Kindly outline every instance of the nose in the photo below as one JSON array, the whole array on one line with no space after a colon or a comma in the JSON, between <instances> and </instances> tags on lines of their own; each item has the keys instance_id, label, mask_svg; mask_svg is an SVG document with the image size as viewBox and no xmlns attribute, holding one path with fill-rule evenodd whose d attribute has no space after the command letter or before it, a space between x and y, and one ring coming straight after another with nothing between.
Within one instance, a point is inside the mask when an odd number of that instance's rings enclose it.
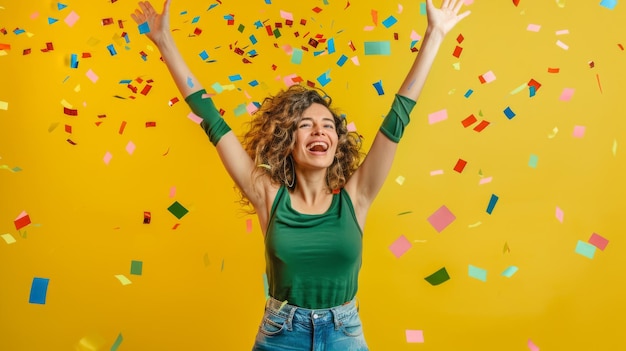
<instances>
[{"instance_id":1,"label":"nose","mask_svg":"<svg viewBox=\"0 0 626 351\"><path fill-rule=\"evenodd\" d=\"M321 125L317 125L313 128L312 133L314 135L325 135L324 127Z\"/></svg>"}]
</instances>

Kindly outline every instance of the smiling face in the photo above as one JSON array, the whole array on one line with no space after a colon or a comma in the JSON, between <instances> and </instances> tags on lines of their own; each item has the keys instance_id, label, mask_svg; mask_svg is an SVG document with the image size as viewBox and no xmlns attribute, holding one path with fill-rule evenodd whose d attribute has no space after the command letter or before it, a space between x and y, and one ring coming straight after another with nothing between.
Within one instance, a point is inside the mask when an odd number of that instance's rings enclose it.
<instances>
[{"instance_id":1,"label":"smiling face","mask_svg":"<svg viewBox=\"0 0 626 351\"><path fill-rule=\"evenodd\" d=\"M334 116L326 106L318 103L314 103L304 111L301 118L297 124L295 134L295 145L292 154L294 160L297 168L304 169L327 169L332 163L336 153L338 141L338 135L336 129Z\"/></svg>"}]
</instances>

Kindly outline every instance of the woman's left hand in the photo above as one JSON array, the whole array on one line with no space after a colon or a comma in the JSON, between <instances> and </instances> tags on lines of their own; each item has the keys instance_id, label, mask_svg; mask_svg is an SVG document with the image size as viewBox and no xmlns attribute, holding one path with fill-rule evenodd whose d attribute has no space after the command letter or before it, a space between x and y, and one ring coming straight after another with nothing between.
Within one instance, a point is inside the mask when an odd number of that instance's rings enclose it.
<instances>
[{"instance_id":1,"label":"woman's left hand","mask_svg":"<svg viewBox=\"0 0 626 351\"><path fill-rule=\"evenodd\" d=\"M427 6L428 27L432 30L437 30L445 35L459 22L470 14L469 10L459 14L459 12L465 0L443 0L442 4L440 8L435 7L432 0L426 0Z\"/></svg>"}]
</instances>

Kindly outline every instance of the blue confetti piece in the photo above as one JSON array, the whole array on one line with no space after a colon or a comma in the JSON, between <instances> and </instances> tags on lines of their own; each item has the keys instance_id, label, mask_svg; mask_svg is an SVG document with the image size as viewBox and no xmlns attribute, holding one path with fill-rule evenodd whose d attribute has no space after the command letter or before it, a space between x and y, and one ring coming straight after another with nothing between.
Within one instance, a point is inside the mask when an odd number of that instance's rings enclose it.
<instances>
[{"instance_id":1,"label":"blue confetti piece","mask_svg":"<svg viewBox=\"0 0 626 351\"><path fill-rule=\"evenodd\" d=\"M486 212L491 215L496 204L499 198L499 197L494 194L492 194L488 205L487 208Z\"/></svg>"},{"instance_id":2,"label":"blue confetti piece","mask_svg":"<svg viewBox=\"0 0 626 351\"><path fill-rule=\"evenodd\" d=\"M35 277L32 282L29 299L29 303L36 304L45 304L46 302L47 290L49 282L49 278L39 278Z\"/></svg>"},{"instance_id":3,"label":"blue confetti piece","mask_svg":"<svg viewBox=\"0 0 626 351\"><path fill-rule=\"evenodd\" d=\"M127 44L130 43L130 39L128 33L124 33L126 34L122 37L126 40L125 41ZM125 48L128 50L130 50L130 48L128 47Z\"/></svg>"},{"instance_id":4,"label":"blue confetti piece","mask_svg":"<svg viewBox=\"0 0 626 351\"><path fill-rule=\"evenodd\" d=\"M534 86L530 86L529 89L529 95L530 97L534 97L536 94L536 87Z\"/></svg>"},{"instance_id":5,"label":"blue confetti piece","mask_svg":"<svg viewBox=\"0 0 626 351\"><path fill-rule=\"evenodd\" d=\"M319 56L325 53L325 51L314 51L313 56L314 54L314 58L315 57Z\"/></svg>"},{"instance_id":6,"label":"blue confetti piece","mask_svg":"<svg viewBox=\"0 0 626 351\"><path fill-rule=\"evenodd\" d=\"M258 108L259 108L261 107L261 103L259 102L255 102L257 101L253 102L253 105Z\"/></svg>"},{"instance_id":7,"label":"blue confetti piece","mask_svg":"<svg viewBox=\"0 0 626 351\"><path fill-rule=\"evenodd\" d=\"M12 32L17 35L25 33L25 31L26 30L17 28Z\"/></svg>"},{"instance_id":8,"label":"blue confetti piece","mask_svg":"<svg viewBox=\"0 0 626 351\"><path fill-rule=\"evenodd\" d=\"M185 15L189 12L186 10L184 10L180 12L181 17L183 15Z\"/></svg>"},{"instance_id":9,"label":"blue confetti piece","mask_svg":"<svg viewBox=\"0 0 626 351\"><path fill-rule=\"evenodd\" d=\"M229 20L234 20L234 17L233 16L229 14L230 15L224 15L223 18L228 21Z\"/></svg>"},{"instance_id":10,"label":"blue confetti piece","mask_svg":"<svg viewBox=\"0 0 626 351\"><path fill-rule=\"evenodd\" d=\"M252 57L253 57L257 55L257 51L255 50L251 50L247 53Z\"/></svg>"},{"instance_id":11,"label":"blue confetti piece","mask_svg":"<svg viewBox=\"0 0 626 351\"><path fill-rule=\"evenodd\" d=\"M204 50L198 55L200 56L202 60L207 60L209 57L208 52L207 54L206 50Z\"/></svg>"},{"instance_id":12,"label":"blue confetti piece","mask_svg":"<svg viewBox=\"0 0 626 351\"><path fill-rule=\"evenodd\" d=\"M258 81L256 80L254 80L248 83L248 84L253 87L255 87L259 85Z\"/></svg>"},{"instance_id":13,"label":"blue confetti piece","mask_svg":"<svg viewBox=\"0 0 626 351\"><path fill-rule=\"evenodd\" d=\"M389 28L395 24L397 23L397 19L393 16L389 16L389 17L382 22L382 24L386 27L384 28Z\"/></svg>"},{"instance_id":14,"label":"blue confetti piece","mask_svg":"<svg viewBox=\"0 0 626 351\"><path fill-rule=\"evenodd\" d=\"M303 50L296 48L294 48L292 53L291 62L291 63L296 64L301 64L302 62L303 54Z\"/></svg>"},{"instance_id":15,"label":"blue confetti piece","mask_svg":"<svg viewBox=\"0 0 626 351\"><path fill-rule=\"evenodd\" d=\"M391 46L389 41L377 41L373 42L364 42L364 45L365 55L390 55L391 53Z\"/></svg>"},{"instance_id":16,"label":"blue confetti piece","mask_svg":"<svg viewBox=\"0 0 626 351\"><path fill-rule=\"evenodd\" d=\"M57 9L60 11L68 7L66 6L68 5L63 4L59 2L57 4Z\"/></svg>"},{"instance_id":17,"label":"blue confetti piece","mask_svg":"<svg viewBox=\"0 0 626 351\"><path fill-rule=\"evenodd\" d=\"M271 5L271 0L265 0L265 4Z\"/></svg>"},{"instance_id":18,"label":"blue confetti piece","mask_svg":"<svg viewBox=\"0 0 626 351\"><path fill-rule=\"evenodd\" d=\"M335 47L334 38L330 38L327 42L328 54L332 54L336 52Z\"/></svg>"},{"instance_id":19,"label":"blue confetti piece","mask_svg":"<svg viewBox=\"0 0 626 351\"><path fill-rule=\"evenodd\" d=\"M249 39L250 41L253 45L257 43L258 42L255 36L254 35L250 35Z\"/></svg>"},{"instance_id":20,"label":"blue confetti piece","mask_svg":"<svg viewBox=\"0 0 626 351\"><path fill-rule=\"evenodd\" d=\"M600 5L608 9L613 10L617 4L617 0L602 0L600 3Z\"/></svg>"},{"instance_id":21,"label":"blue confetti piece","mask_svg":"<svg viewBox=\"0 0 626 351\"><path fill-rule=\"evenodd\" d=\"M528 165L532 168L536 168L538 163L538 156L531 153Z\"/></svg>"},{"instance_id":22,"label":"blue confetti piece","mask_svg":"<svg viewBox=\"0 0 626 351\"><path fill-rule=\"evenodd\" d=\"M256 21L255 23L254 21L255 28L258 29L264 27L262 22L260 21Z\"/></svg>"},{"instance_id":23,"label":"blue confetti piece","mask_svg":"<svg viewBox=\"0 0 626 351\"><path fill-rule=\"evenodd\" d=\"M126 80L120 80L119 84L129 84L133 81L129 79L128 79Z\"/></svg>"},{"instance_id":24,"label":"blue confetti piece","mask_svg":"<svg viewBox=\"0 0 626 351\"><path fill-rule=\"evenodd\" d=\"M217 6L219 5L216 3L213 4L211 4L207 10L208 11L216 7Z\"/></svg>"},{"instance_id":25,"label":"blue confetti piece","mask_svg":"<svg viewBox=\"0 0 626 351\"><path fill-rule=\"evenodd\" d=\"M111 44L107 46L107 48L111 56L115 56L117 53L113 45L114 44Z\"/></svg>"},{"instance_id":26,"label":"blue confetti piece","mask_svg":"<svg viewBox=\"0 0 626 351\"><path fill-rule=\"evenodd\" d=\"M337 65L341 67L342 66L345 64L348 59L349 58L345 55L342 55L338 61L337 60Z\"/></svg>"},{"instance_id":27,"label":"blue confetti piece","mask_svg":"<svg viewBox=\"0 0 626 351\"><path fill-rule=\"evenodd\" d=\"M512 111L510 107L508 107L503 111L506 117L510 120L516 116L516 114Z\"/></svg>"},{"instance_id":28,"label":"blue confetti piece","mask_svg":"<svg viewBox=\"0 0 626 351\"><path fill-rule=\"evenodd\" d=\"M464 97L466 98L468 98L473 94L473 90L472 89L467 89L469 90L465 93Z\"/></svg>"},{"instance_id":29,"label":"blue confetti piece","mask_svg":"<svg viewBox=\"0 0 626 351\"><path fill-rule=\"evenodd\" d=\"M575 249L575 252L586 257L590 259L593 259L596 250L595 246L589 243L579 240Z\"/></svg>"},{"instance_id":30,"label":"blue confetti piece","mask_svg":"<svg viewBox=\"0 0 626 351\"><path fill-rule=\"evenodd\" d=\"M484 269L471 265L469 265L468 270L468 275L473 278L486 282L487 278L487 271Z\"/></svg>"},{"instance_id":31,"label":"blue confetti piece","mask_svg":"<svg viewBox=\"0 0 626 351\"><path fill-rule=\"evenodd\" d=\"M327 85L331 80L330 75L330 71L327 71L325 72L317 78L317 80L320 84L323 87Z\"/></svg>"},{"instance_id":32,"label":"blue confetti piece","mask_svg":"<svg viewBox=\"0 0 626 351\"><path fill-rule=\"evenodd\" d=\"M78 58L77 54L71 54L71 60L70 67L76 69L74 68L78 68Z\"/></svg>"},{"instance_id":33,"label":"blue confetti piece","mask_svg":"<svg viewBox=\"0 0 626 351\"><path fill-rule=\"evenodd\" d=\"M193 18L191 22L193 24L195 24L199 21L200 17L201 16L197 16Z\"/></svg>"},{"instance_id":34,"label":"blue confetti piece","mask_svg":"<svg viewBox=\"0 0 626 351\"><path fill-rule=\"evenodd\" d=\"M377 82L373 83L373 85L375 88L379 96L382 95L384 95L384 90L382 85L382 81L380 80Z\"/></svg>"},{"instance_id":35,"label":"blue confetti piece","mask_svg":"<svg viewBox=\"0 0 626 351\"><path fill-rule=\"evenodd\" d=\"M58 22L58 19L53 18L49 17L48 20L48 24L50 25L55 23Z\"/></svg>"},{"instance_id":36,"label":"blue confetti piece","mask_svg":"<svg viewBox=\"0 0 626 351\"><path fill-rule=\"evenodd\" d=\"M236 75L231 75L230 74L229 79L231 82L240 81L242 80L242 78L240 74L234 74Z\"/></svg>"},{"instance_id":37,"label":"blue confetti piece","mask_svg":"<svg viewBox=\"0 0 626 351\"><path fill-rule=\"evenodd\" d=\"M139 33L141 34L145 34L150 32L150 28L148 22L144 22L138 26Z\"/></svg>"}]
</instances>

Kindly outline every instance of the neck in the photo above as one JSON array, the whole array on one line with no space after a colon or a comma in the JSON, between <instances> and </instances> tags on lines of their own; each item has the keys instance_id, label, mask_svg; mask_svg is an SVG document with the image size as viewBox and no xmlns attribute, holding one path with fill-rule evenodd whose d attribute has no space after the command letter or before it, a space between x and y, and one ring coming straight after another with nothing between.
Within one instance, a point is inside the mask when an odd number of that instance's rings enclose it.
<instances>
[{"instance_id":1,"label":"neck","mask_svg":"<svg viewBox=\"0 0 626 351\"><path fill-rule=\"evenodd\" d=\"M297 171L296 174L296 186L292 192L301 198L304 203L311 205L316 203L320 199L324 199L327 195L331 193L328 189L326 178L326 170L322 170L311 172Z\"/></svg>"}]
</instances>

